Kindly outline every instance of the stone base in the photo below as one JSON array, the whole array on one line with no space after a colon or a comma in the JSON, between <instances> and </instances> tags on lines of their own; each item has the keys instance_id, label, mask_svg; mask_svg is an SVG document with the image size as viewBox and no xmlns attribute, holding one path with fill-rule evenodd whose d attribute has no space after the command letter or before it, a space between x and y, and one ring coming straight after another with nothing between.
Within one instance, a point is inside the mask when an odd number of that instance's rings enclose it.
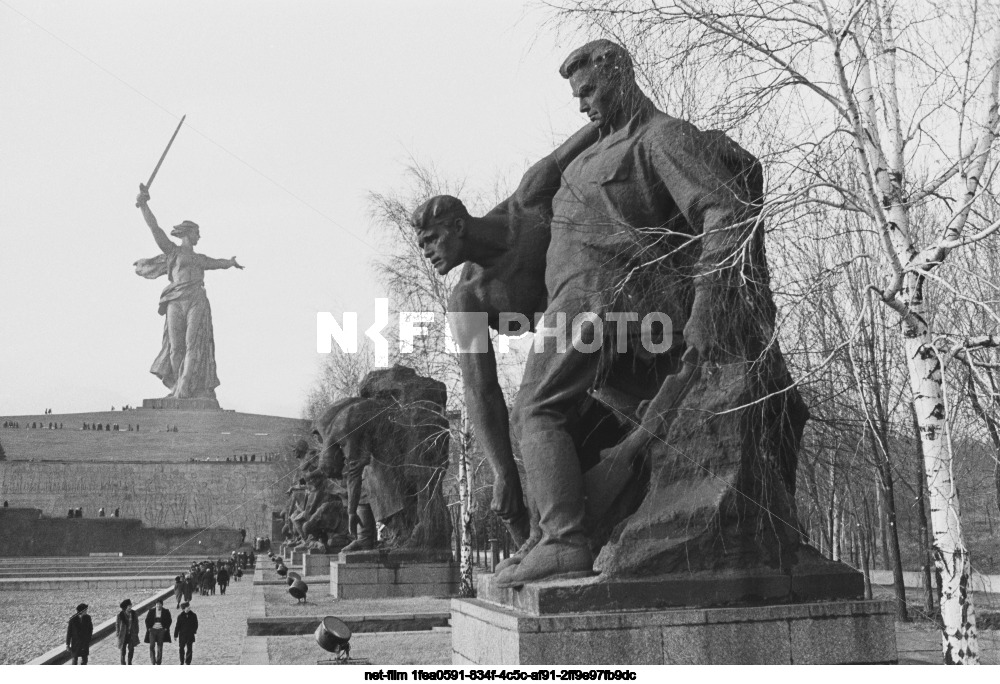
<instances>
[{"instance_id":1,"label":"stone base","mask_svg":"<svg viewBox=\"0 0 1000 684\"><path fill-rule=\"evenodd\" d=\"M458 665L557 665L726 664L856 664L896 663L897 656L894 626L894 609L892 601L837 601L750 607L612 611L535 615L475 599L452 599L452 663Z\"/></svg>"},{"instance_id":2,"label":"stone base","mask_svg":"<svg viewBox=\"0 0 1000 684\"><path fill-rule=\"evenodd\" d=\"M480 575L477 582L477 597L481 600L533 615L660 609L678 607L701 607L797 603L820 601L862 599L864 590L862 574L841 563L823 559L813 562L800 564L786 570L765 568L678 573L646 577L608 580L598 576L582 579L529 583L518 589L500 589L494 585L494 575Z\"/></svg>"},{"instance_id":3,"label":"stone base","mask_svg":"<svg viewBox=\"0 0 1000 684\"><path fill-rule=\"evenodd\" d=\"M302 564L305 553L303 550L296 550L294 549L290 551L290 565L294 567Z\"/></svg>"},{"instance_id":4,"label":"stone base","mask_svg":"<svg viewBox=\"0 0 1000 684\"><path fill-rule=\"evenodd\" d=\"M330 595L340 599L371 599L428 596L444 597L457 595L460 587L459 565L451 559L451 552L419 551L388 552L375 551L340 553L335 562L330 561Z\"/></svg>"},{"instance_id":5,"label":"stone base","mask_svg":"<svg viewBox=\"0 0 1000 684\"><path fill-rule=\"evenodd\" d=\"M335 554L308 553L303 556L301 568L303 578L329 575L331 566L331 562L336 562L338 556Z\"/></svg>"},{"instance_id":6,"label":"stone base","mask_svg":"<svg viewBox=\"0 0 1000 684\"><path fill-rule=\"evenodd\" d=\"M222 410L217 399L211 398L190 398L186 399L170 398L154 398L150 399L143 399L142 408L147 409L199 410Z\"/></svg>"}]
</instances>

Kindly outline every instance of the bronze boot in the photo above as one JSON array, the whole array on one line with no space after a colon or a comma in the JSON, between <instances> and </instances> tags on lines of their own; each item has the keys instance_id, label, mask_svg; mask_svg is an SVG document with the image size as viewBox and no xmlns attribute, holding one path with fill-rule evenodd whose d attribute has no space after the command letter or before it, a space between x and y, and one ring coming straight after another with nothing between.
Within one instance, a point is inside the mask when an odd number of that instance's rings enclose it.
<instances>
[{"instance_id":1,"label":"bronze boot","mask_svg":"<svg viewBox=\"0 0 1000 684\"><path fill-rule=\"evenodd\" d=\"M574 444L567 433L551 430L538 434L529 436L522 440L522 451L532 499L537 507L542 535L537 545L526 554L520 563L508 566L496 576L496 585L501 588L518 587L528 582L586 576L592 575L593 559L583 527L585 494L583 478Z\"/></svg>"},{"instance_id":2,"label":"bronze boot","mask_svg":"<svg viewBox=\"0 0 1000 684\"><path fill-rule=\"evenodd\" d=\"M357 531L357 539L341 549L341 552L347 552L367 550L373 549L375 545L376 529L376 525L374 516L371 506L367 504L359 504L357 508L357 515L360 520Z\"/></svg>"},{"instance_id":3,"label":"bronze boot","mask_svg":"<svg viewBox=\"0 0 1000 684\"><path fill-rule=\"evenodd\" d=\"M541 538L541 530L539 526L539 513L529 492L527 511L530 522L530 535L512 555L498 563L494 571L495 573L499 573L507 567L520 563L528 553L537 545Z\"/></svg>"}]
</instances>

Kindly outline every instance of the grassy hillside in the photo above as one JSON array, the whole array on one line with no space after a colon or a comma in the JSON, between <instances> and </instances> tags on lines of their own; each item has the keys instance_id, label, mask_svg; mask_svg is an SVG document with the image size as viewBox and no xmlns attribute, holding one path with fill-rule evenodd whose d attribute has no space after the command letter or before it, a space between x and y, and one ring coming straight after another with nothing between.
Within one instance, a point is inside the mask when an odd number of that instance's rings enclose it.
<instances>
[{"instance_id":1,"label":"grassy hillside","mask_svg":"<svg viewBox=\"0 0 1000 684\"><path fill-rule=\"evenodd\" d=\"M0 429L0 438L8 459L63 460L156 461L223 460L234 455L255 454L259 460L267 452L287 454L294 443L308 432L309 423L305 420L225 411L189 411L135 409L124 411L41 415L0 416L0 426L5 421L18 421L20 429ZM82 430L83 424L119 425L119 431ZM62 423L63 429L47 430L49 423ZM30 429L32 421L45 428ZM177 431L167 430L176 426Z\"/></svg>"}]
</instances>

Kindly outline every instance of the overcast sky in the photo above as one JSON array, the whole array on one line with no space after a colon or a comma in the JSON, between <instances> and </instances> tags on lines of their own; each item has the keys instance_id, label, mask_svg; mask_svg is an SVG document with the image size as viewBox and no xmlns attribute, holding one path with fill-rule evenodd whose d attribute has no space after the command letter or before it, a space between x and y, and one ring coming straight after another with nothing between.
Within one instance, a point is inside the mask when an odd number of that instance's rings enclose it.
<instances>
[{"instance_id":1,"label":"overcast sky","mask_svg":"<svg viewBox=\"0 0 1000 684\"><path fill-rule=\"evenodd\" d=\"M188 117L151 189L151 208L165 229L188 218L201 225L199 252L218 258L237 257L246 270L209 271L205 281L213 312L221 405L239 411L298 416L317 369L316 311L359 311L362 330L379 292L371 264L376 255L365 194L401 187L411 159L434 165L445 178L465 178L470 189L490 189L498 178L513 178L584 122L557 67L572 47L543 26L544 11L516 2L269 2L0 0L0 414L104 410L168 393L148 370L161 345L163 319L155 309L166 279L146 280L134 274L133 261L159 252L134 203L138 182L146 180L182 114Z\"/></svg>"}]
</instances>

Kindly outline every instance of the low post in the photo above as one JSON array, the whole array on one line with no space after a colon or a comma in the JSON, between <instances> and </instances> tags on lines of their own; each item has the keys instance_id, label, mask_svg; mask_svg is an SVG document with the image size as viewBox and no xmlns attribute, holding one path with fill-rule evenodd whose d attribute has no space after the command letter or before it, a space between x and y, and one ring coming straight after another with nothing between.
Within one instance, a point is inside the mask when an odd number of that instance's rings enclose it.
<instances>
[{"instance_id":1,"label":"low post","mask_svg":"<svg viewBox=\"0 0 1000 684\"><path fill-rule=\"evenodd\" d=\"M496 571L495 569L499 562L499 557L500 553L499 542L498 538L489 538L490 556L489 568L491 573Z\"/></svg>"}]
</instances>

